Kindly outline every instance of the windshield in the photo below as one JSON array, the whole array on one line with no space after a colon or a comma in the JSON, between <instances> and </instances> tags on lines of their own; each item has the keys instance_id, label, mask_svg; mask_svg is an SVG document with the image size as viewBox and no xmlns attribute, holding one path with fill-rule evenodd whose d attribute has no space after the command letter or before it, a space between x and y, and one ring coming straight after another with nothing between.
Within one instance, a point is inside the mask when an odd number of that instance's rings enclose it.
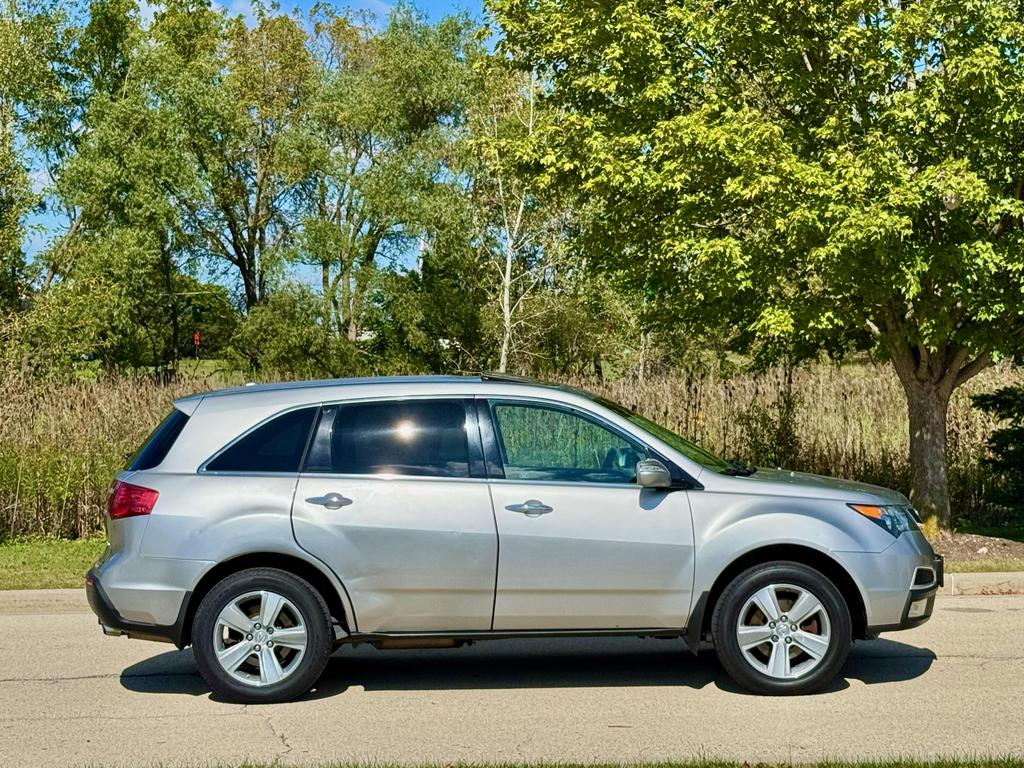
<instances>
[{"instance_id":1,"label":"windshield","mask_svg":"<svg viewBox=\"0 0 1024 768\"><path fill-rule=\"evenodd\" d=\"M592 397L595 401L626 419L636 426L657 438L688 458L708 469L718 472L727 472L731 470L732 465L687 439L628 409L612 401L599 397Z\"/></svg>"}]
</instances>

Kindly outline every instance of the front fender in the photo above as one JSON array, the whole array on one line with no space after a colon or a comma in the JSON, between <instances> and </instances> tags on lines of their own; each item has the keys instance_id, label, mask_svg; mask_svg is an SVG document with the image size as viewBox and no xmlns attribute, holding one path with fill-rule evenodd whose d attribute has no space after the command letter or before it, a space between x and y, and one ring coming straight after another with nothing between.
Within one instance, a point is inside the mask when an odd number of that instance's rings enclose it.
<instances>
[{"instance_id":1,"label":"front fender","mask_svg":"<svg viewBox=\"0 0 1024 768\"><path fill-rule=\"evenodd\" d=\"M824 499L694 491L690 493L694 527L696 567L694 590L695 599L711 590L718 577L737 560L759 549L776 546L795 546L810 549L833 560L848 573L860 592L862 600L866 600L866 590L857 573L848 571L841 552L878 553L892 545L893 539L890 535L853 511L844 502Z\"/></svg>"}]
</instances>

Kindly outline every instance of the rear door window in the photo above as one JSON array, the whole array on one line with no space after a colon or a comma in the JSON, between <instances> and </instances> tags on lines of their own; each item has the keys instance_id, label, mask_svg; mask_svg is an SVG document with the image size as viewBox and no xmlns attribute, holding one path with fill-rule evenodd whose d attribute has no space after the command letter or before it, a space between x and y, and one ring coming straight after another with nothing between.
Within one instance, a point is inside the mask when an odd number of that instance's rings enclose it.
<instances>
[{"instance_id":1,"label":"rear door window","mask_svg":"<svg viewBox=\"0 0 1024 768\"><path fill-rule=\"evenodd\" d=\"M217 472L270 472L295 473L299 471L318 407L310 407L288 412L270 420L252 430L207 463L205 470Z\"/></svg>"},{"instance_id":2,"label":"rear door window","mask_svg":"<svg viewBox=\"0 0 1024 768\"><path fill-rule=\"evenodd\" d=\"M432 477L470 478L470 442L467 427L466 405L462 399L447 400L418 400L344 404L325 408L305 471L353 475L393 474Z\"/></svg>"}]
</instances>

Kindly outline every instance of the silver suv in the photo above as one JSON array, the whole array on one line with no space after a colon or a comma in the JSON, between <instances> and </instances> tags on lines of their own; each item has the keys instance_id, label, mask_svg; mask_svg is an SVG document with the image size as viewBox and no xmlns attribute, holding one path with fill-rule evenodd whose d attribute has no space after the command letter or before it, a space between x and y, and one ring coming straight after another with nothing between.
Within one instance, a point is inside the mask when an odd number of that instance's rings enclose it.
<instances>
[{"instance_id":1,"label":"silver suv","mask_svg":"<svg viewBox=\"0 0 1024 768\"><path fill-rule=\"evenodd\" d=\"M918 529L915 512L900 493L859 483L725 462L674 433L616 404L574 389L500 376L353 379L242 387L181 399L113 484L108 507L108 547L86 578L88 598L105 632L192 646L200 672L221 696L243 702L283 701L310 690L338 645L368 643L381 648L453 647L487 639L617 635L683 638L693 652L710 640L729 675L750 691L788 695L820 689L838 674L854 639L915 626L930 618L943 565Z\"/></svg>"}]
</instances>

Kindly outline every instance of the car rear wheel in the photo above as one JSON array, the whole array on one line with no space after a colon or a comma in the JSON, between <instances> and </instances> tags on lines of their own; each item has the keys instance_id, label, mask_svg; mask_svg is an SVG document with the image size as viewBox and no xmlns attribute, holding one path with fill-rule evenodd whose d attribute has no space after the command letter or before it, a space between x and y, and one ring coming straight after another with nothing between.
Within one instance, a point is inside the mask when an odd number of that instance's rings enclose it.
<instances>
[{"instance_id":1,"label":"car rear wheel","mask_svg":"<svg viewBox=\"0 0 1024 768\"><path fill-rule=\"evenodd\" d=\"M287 701L307 692L321 675L332 650L331 620L328 609L321 595L307 581L280 569L261 568L245 570L225 578L205 596L196 614L193 626L193 649L201 674L216 692L230 700L249 703L265 703Z\"/></svg>"},{"instance_id":2,"label":"car rear wheel","mask_svg":"<svg viewBox=\"0 0 1024 768\"><path fill-rule=\"evenodd\" d=\"M719 659L732 678L746 689L763 694L802 694L818 690L834 679L841 669L852 644L852 630L849 610L839 590L820 572L796 562L776 562L755 566L737 576L726 588L716 606L712 622L712 634Z\"/></svg>"}]
</instances>

